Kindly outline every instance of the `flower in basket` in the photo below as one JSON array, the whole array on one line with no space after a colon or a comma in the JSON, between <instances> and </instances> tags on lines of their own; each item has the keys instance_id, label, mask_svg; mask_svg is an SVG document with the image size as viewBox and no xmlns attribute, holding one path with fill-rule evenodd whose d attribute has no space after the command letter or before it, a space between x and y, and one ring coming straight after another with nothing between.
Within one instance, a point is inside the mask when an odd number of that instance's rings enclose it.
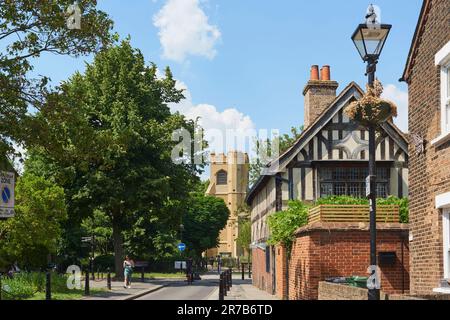
<instances>
[{"instance_id":1,"label":"flower in basket","mask_svg":"<svg viewBox=\"0 0 450 320\"><path fill-rule=\"evenodd\" d=\"M373 87L367 85L367 91L360 100L353 102L344 109L344 113L352 120L365 126L374 125L378 125L392 118L397 116L397 107L393 102L380 98L383 91L383 87L379 80L375 80Z\"/></svg>"}]
</instances>

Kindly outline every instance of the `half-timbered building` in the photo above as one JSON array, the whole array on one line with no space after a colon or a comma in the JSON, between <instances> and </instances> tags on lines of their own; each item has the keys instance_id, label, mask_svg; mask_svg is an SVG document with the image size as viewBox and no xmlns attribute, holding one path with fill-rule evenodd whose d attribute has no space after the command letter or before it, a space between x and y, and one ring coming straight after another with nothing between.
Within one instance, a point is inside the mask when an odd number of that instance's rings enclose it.
<instances>
[{"instance_id":1,"label":"half-timbered building","mask_svg":"<svg viewBox=\"0 0 450 320\"><path fill-rule=\"evenodd\" d=\"M304 132L291 148L285 152L272 164L252 187L247 196L246 200L251 209L253 253L254 284L264 290L275 294L275 248L265 244L269 236L267 218L271 213L286 209L289 200L300 200L306 202L313 202L319 198L334 195L365 196L365 181L368 174L368 132L365 128L350 120L343 112L344 108L353 101L362 98L363 90L354 81L348 85L336 96L338 83L330 80L330 66L324 66L319 74L318 65L311 68L311 77L303 91L305 98L304 109L305 114ZM404 134L389 120L378 130L376 143L377 177L377 193L379 197L387 197L391 195L403 197L408 195L408 144Z\"/></svg>"}]
</instances>

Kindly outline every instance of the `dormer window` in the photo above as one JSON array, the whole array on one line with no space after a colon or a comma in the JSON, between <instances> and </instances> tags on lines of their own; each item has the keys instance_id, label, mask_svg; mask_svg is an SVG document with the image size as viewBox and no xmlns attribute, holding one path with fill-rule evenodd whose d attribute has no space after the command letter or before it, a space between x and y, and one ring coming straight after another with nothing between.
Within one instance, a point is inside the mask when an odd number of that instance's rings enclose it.
<instances>
[{"instance_id":1,"label":"dormer window","mask_svg":"<svg viewBox=\"0 0 450 320\"><path fill-rule=\"evenodd\" d=\"M217 185L227 185L227 172L223 170L222 170L217 173Z\"/></svg>"}]
</instances>

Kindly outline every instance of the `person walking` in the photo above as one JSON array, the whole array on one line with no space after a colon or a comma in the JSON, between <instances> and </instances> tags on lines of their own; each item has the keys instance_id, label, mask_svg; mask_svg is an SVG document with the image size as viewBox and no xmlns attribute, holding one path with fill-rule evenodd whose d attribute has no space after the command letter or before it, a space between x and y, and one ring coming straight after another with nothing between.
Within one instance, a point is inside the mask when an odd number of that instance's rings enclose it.
<instances>
[{"instance_id":1,"label":"person walking","mask_svg":"<svg viewBox=\"0 0 450 320\"><path fill-rule=\"evenodd\" d=\"M131 288L131 281L134 265L135 267L135 264L133 260L129 258L129 257L127 254L123 263L124 273L124 288Z\"/></svg>"}]
</instances>

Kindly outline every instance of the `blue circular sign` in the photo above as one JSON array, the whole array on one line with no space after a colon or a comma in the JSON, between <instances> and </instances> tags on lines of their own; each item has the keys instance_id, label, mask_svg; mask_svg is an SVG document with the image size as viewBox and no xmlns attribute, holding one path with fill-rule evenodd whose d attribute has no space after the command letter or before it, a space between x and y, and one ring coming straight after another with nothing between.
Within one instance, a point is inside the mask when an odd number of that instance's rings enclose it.
<instances>
[{"instance_id":1,"label":"blue circular sign","mask_svg":"<svg viewBox=\"0 0 450 320\"><path fill-rule=\"evenodd\" d=\"M9 202L11 197L11 193L8 187L6 185L2 190L1 196L4 203L8 203Z\"/></svg>"},{"instance_id":2,"label":"blue circular sign","mask_svg":"<svg viewBox=\"0 0 450 320\"><path fill-rule=\"evenodd\" d=\"M179 245L178 243L178 248L180 251L184 251L186 249L186 245L184 243L180 243Z\"/></svg>"}]
</instances>

